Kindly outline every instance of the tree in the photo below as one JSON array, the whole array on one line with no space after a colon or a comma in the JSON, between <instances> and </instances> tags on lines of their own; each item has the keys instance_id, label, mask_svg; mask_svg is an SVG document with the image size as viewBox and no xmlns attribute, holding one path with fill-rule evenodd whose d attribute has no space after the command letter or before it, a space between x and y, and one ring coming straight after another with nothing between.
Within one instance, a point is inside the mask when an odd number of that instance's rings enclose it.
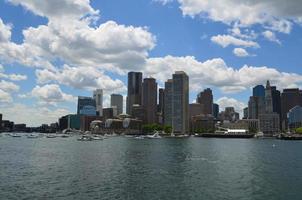
<instances>
[{"instance_id":1,"label":"tree","mask_svg":"<svg viewBox=\"0 0 302 200\"><path fill-rule=\"evenodd\" d=\"M302 127L298 128L296 130L297 135L298 134L302 134Z\"/></svg>"}]
</instances>

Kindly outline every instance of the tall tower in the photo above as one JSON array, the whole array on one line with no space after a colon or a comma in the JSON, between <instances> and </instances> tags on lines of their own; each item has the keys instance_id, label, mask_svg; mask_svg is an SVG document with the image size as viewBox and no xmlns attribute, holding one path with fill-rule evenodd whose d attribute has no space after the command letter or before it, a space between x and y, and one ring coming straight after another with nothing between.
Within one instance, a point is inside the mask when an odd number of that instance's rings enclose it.
<instances>
[{"instance_id":1,"label":"tall tower","mask_svg":"<svg viewBox=\"0 0 302 200\"><path fill-rule=\"evenodd\" d=\"M141 105L142 93L142 73L140 72L129 72L128 75L128 86L127 105L127 114L133 115L132 114L132 108L134 104L136 104Z\"/></svg>"},{"instance_id":2,"label":"tall tower","mask_svg":"<svg viewBox=\"0 0 302 200\"><path fill-rule=\"evenodd\" d=\"M213 115L213 97L212 90L209 88L205 89L204 91L199 93L197 97L196 102L200 104L203 104L203 108L204 108L203 114L212 115Z\"/></svg>"},{"instance_id":3,"label":"tall tower","mask_svg":"<svg viewBox=\"0 0 302 200\"><path fill-rule=\"evenodd\" d=\"M157 122L156 121L157 102L157 84L155 79L153 78L145 78L143 82L142 89L142 105L146 113L145 118L145 122L149 124Z\"/></svg>"},{"instance_id":4,"label":"tall tower","mask_svg":"<svg viewBox=\"0 0 302 200\"><path fill-rule=\"evenodd\" d=\"M172 79L168 79L165 83L164 101L164 118L163 120L165 125L172 126L172 108L173 90L173 81Z\"/></svg>"},{"instance_id":5,"label":"tall tower","mask_svg":"<svg viewBox=\"0 0 302 200\"><path fill-rule=\"evenodd\" d=\"M189 78L185 72L181 71L176 71L173 75L173 85L172 89L173 93L172 104L172 125L174 133L183 134L184 134L188 133L189 129L189 115L188 111L189 103ZM212 104L211 107L212 109Z\"/></svg>"},{"instance_id":6,"label":"tall tower","mask_svg":"<svg viewBox=\"0 0 302 200\"><path fill-rule=\"evenodd\" d=\"M271 82L267 81L265 92L265 109L266 113L272 113L273 111L273 105L272 96L272 92L271 88L270 83Z\"/></svg>"},{"instance_id":7,"label":"tall tower","mask_svg":"<svg viewBox=\"0 0 302 200\"><path fill-rule=\"evenodd\" d=\"M112 107L116 106L117 110L117 115L121 114L123 111L123 96L119 94L111 94L111 107Z\"/></svg>"},{"instance_id":8,"label":"tall tower","mask_svg":"<svg viewBox=\"0 0 302 200\"><path fill-rule=\"evenodd\" d=\"M93 97L95 101L96 105L96 110L99 114L99 116L100 116L104 115L102 114L103 108L103 90L101 89L96 89L98 90L94 90L93 93Z\"/></svg>"}]
</instances>

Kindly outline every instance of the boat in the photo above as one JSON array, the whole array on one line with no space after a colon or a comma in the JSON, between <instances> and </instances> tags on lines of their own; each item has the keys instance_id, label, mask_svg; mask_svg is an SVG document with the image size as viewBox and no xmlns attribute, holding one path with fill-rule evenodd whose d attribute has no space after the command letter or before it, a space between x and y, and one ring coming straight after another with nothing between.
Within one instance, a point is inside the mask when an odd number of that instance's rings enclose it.
<instances>
[{"instance_id":1,"label":"boat","mask_svg":"<svg viewBox=\"0 0 302 200\"><path fill-rule=\"evenodd\" d=\"M138 140L143 139L146 137L142 135L138 135L140 136L135 136L134 139L140 139ZM131 135L131 137L132 137L132 136Z\"/></svg>"},{"instance_id":2,"label":"boat","mask_svg":"<svg viewBox=\"0 0 302 200\"><path fill-rule=\"evenodd\" d=\"M90 136L92 140L103 140L103 138L96 135L91 135L93 136Z\"/></svg>"},{"instance_id":3,"label":"boat","mask_svg":"<svg viewBox=\"0 0 302 200\"><path fill-rule=\"evenodd\" d=\"M36 134L30 134L26 136L28 137L26 138L32 139L36 139L40 136Z\"/></svg>"},{"instance_id":4,"label":"boat","mask_svg":"<svg viewBox=\"0 0 302 200\"><path fill-rule=\"evenodd\" d=\"M58 136L54 134L48 134L47 133L46 138L56 138Z\"/></svg>"},{"instance_id":5,"label":"boat","mask_svg":"<svg viewBox=\"0 0 302 200\"><path fill-rule=\"evenodd\" d=\"M249 134L247 130L243 129L227 129L226 131L222 130L215 131L215 133L203 133L199 136L203 137L207 137L224 138L253 138L255 134L250 133Z\"/></svg>"},{"instance_id":6,"label":"boat","mask_svg":"<svg viewBox=\"0 0 302 200\"><path fill-rule=\"evenodd\" d=\"M92 141L93 140L91 136L87 135L82 135L81 137L76 140L81 141Z\"/></svg>"},{"instance_id":7,"label":"boat","mask_svg":"<svg viewBox=\"0 0 302 200\"><path fill-rule=\"evenodd\" d=\"M67 134L62 134L61 137L64 138L68 138L70 136Z\"/></svg>"},{"instance_id":8,"label":"boat","mask_svg":"<svg viewBox=\"0 0 302 200\"><path fill-rule=\"evenodd\" d=\"M152 135L147 135L146 138L151 139L158 139L162 138L159 134L159 132L157 131Z\"/></svg>"},{"instance_id":9,"label":"boat","mask_svg":"<svg viewBox=\"0 0 302 200\"><path fill-rule=\"evenodd\" d=\"M23 137L21 135L16 133L13 133L9 135L12 137Z\"/></svg>"}]
</instances>

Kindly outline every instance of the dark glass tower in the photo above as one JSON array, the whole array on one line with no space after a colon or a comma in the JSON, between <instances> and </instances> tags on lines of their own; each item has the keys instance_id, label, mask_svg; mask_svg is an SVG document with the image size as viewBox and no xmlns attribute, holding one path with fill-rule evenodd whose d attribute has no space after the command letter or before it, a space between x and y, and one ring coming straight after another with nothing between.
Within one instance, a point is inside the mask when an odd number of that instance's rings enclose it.
<instances>
[{"instance_id":1,"label":"dark glass tower","mask_svg":"<svg viewBox=\"0 0 302 200\"><path fill-rule=\"evenodd\" d=\"M213 105L213 114L214 118L218 119L219 109L219 105L215 103Z\"/></svg>"},{"instance_id":2,"label":"dark glass tower","mask_svg":"<svg viewBox=\"0 0 302 200\"><path fill-rule=\"evenodd\" d=\"M265 87L262 85L258 85L254 87L253 90L253 96L260 97L265 97Z\"/></svg>"},{"instance_id":3,"label":"dark glass tower","mask_svg":"<svg viewBox=\"0 0 302 200\"><path fill-rule=\"evenodd\" d=\"M143 82L143 86L142 91L143 91L142 96L142 105L145 111L145 123L150 124L155 123L156 121L157 95L157 84L155 79L153 78L145 78Z\"/></svg>"},{"instance_id":4,"label":"dark glass tower","mask_svg":"<svg viewBox=\"0 0 302 200\"><path fill-rule=\"evenodd\" d=\"M127 105L126 109L127 113L128 114L132 115L132 108L134 104L136 104L141 105L142 95L142 73L140 72L129 72L128 75L128 88L127 101Z\"/></svg>"}]
</instances>

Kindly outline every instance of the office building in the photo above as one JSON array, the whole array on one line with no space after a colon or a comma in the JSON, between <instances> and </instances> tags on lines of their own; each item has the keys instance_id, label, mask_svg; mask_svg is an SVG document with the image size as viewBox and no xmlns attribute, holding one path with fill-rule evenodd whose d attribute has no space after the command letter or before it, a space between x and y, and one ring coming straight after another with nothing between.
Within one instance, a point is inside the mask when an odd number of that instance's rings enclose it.
<instances>
[{"instance_id":1,"label":"office building","mask_svg":"<svg viewBox=\"0 0 302 200\"><path fill-rule=\"evenodd\" d=\"M243 119L248 119L248 107L247 107L243 109Z\"/></svg>"},{"instance_id":2,"label":"office building","mask_svg":"<svg viewBox=\"0 0 302 200\"><path fill-rule=\"evenodd\" d=\"M288 126L287 119L287 114L289 111L291 109L298 105L302 106L302 96L301 91L297 88L293 88L295 89L284 89L281 95L281 115L282 129L285 130L286 130Z\"/></svg>"},{"instance_id":3,"label":"office building","mask_svg":"<svg viewBox=\"0 0 302 200\"><path fill-rule=\"evenodd\" d=\"M272 136L279 133L280 131L280 121L279 114L274 112L273 111L273 107L272 90L269 81L267 81L265 92L265 113L259 115L260 132L261 130L265 136Z\"/></svg>"},{"instance_id":4,"label":"office building","mask_svg":"<svg viewBox=\"0 0 302 200\"><path fill-rule=\"evenodd\" d=\"M103 120L112 119L114 116L114 109L112 108L103 108Z\"/></svg>"},{"instance_id":5,"label":"office building","mask_svg":"<svg viewBox=\"0 0 302 200\"><path fill-rule=\"evenodd\" d=\"M253 96L258 97L265 97L265 87L262 85L258 85L254 87L253 90Z\"/></svg>"},{"instance_id":6,"label":"office building","mask_svg":"<svg viewBox=\"0 0 302 200\"><path fill-rule=\"evenodd\" d=\"M111 94L111 107L116 106L117 110L117 115L122 114L123 112L123 96L119 94Z\"/></svg>"},{"instance_id":7,"label":"office building","mask_svg":"<svg viewBox=\"0 0 302 200\"><path fill-rule=\"evenodd\" d=\"M93 109L90 107L94 107L94 110L96 110L96 103L95 99L94 99L91 97L78 96L77 114L80 114L81 112L82 109L83 110L85 106L88 107L86 106L91 106L85 109ZM83 112L87 112L86 111L82 111L83 114Z\"/></svg>"},{"instance_id":8,"label":"office building","mask_svg":"<svg viewBox=\"0 0 302 200\"><path fill-rule=\"evenodd\" d=\"M80 109L80 113L79 114L83 115L92 116L96 116L97 114L96 108L94 106L86 105L81 108L83 109Z\"/></svg>"},{"instance_id":9,"label":"office building","mask_svg":"<svg viewBox=\"0 0 302 200\"><path fill-rule=\"evenodd\" d=\"M103 102L103 91L102 89L98 89L94 91L93 92L93 98L95 101L96 105L96 109L98 116L102 116Z\"/></svg>"},{"instance_id":10,"label":"office building","mask_svg":"<svg viewBox=\"0 0 302 200\"><path fill-rule=\"evenodd\" d=\"M189 78L185 72L181 71L176 71L173 75L173 85L172 89L173 93L172 104L172 124L173 130L175 134L184 134L188 133L189 129L189 118L188 114L189 100ZM212 108L212 103L211 105L211 110Z\"/></svg>"},{"instance_id":11,"label":"office building","mask_svg":"<svg viewBox=\"0 0 302 200\"><path fill-rule=\"evenodd\" d=\"M174 80L170 79L165 82L165 86L164 101L165 102L164 107L164 118L163 120L165 125L170 126L172 126L172 108L173 90L173 81Z\"/></svg>"},{"instance_id":12,"label":"office building","mask_svg":"<svg viewBox=\"0 0 302 200\"><path fill-rule=\"evenodd\" d=\"M202 92L199 93L197 97L196 102L202 104L204 108L203 114L207 115L210 114L212 115L213 113L213 97L212 90L209 88L206 89Z\"/></svg>"},{"instance_id":13,"label":"office building","mask_svg":"<svg viewBox=\"0 0 302 200\"><path fill-rule=\"evenodd\" d=\"M159 91L159 95L158 108L158 112L162 114L163 114L164 110L164 104L165 106L164 99L164 90L165 92L164 88L160 88Z\"/></svg>"},{"instance_id":14,"label":"office building","mask_svg":"<svg viewBox=\"0 0 302 200\"><path fill-rule=\"evenodd\" d=\"M141 105L142 95L142 73L140 72L129 72L128 75L128 86L127 105L127 109L126 107L127 114L132 115L132 108L134 104L136 104Z\"/></svg>"},{"instance_id":15,"label":"office building","mask_svg":"<svg viewBox=\"0 0 302 200\"><path fill-rule=\"evenodd\" d=\"M218 119L219 111L219 105L215 103L213 105L213 115L215 119Z\"/></svg>"},{"instance_id":16,"label":"office building","mask_svg":"<svg viewBox=\"0 0 302 200\"><path fill-rule=\"evenodd\" d=\"M153 78L145 78L143 82L142 89L142 105L145 111L145 119L144 123L149 124L156 123L157 121L156 113L157 109L157 84L155 79Z\"/></svg>"},{"instance_id":17,"label":"office building","mask_svg":"<svg viewBox=\"0 0 302 200\"><path fill-rule=\"evenodd\" d=\"M302 127L302 107L300 106L295 106L295 107L289 110L288 115L288 128L291 129L296 129L300 127Z\"/></svg>"}]
</instances>

